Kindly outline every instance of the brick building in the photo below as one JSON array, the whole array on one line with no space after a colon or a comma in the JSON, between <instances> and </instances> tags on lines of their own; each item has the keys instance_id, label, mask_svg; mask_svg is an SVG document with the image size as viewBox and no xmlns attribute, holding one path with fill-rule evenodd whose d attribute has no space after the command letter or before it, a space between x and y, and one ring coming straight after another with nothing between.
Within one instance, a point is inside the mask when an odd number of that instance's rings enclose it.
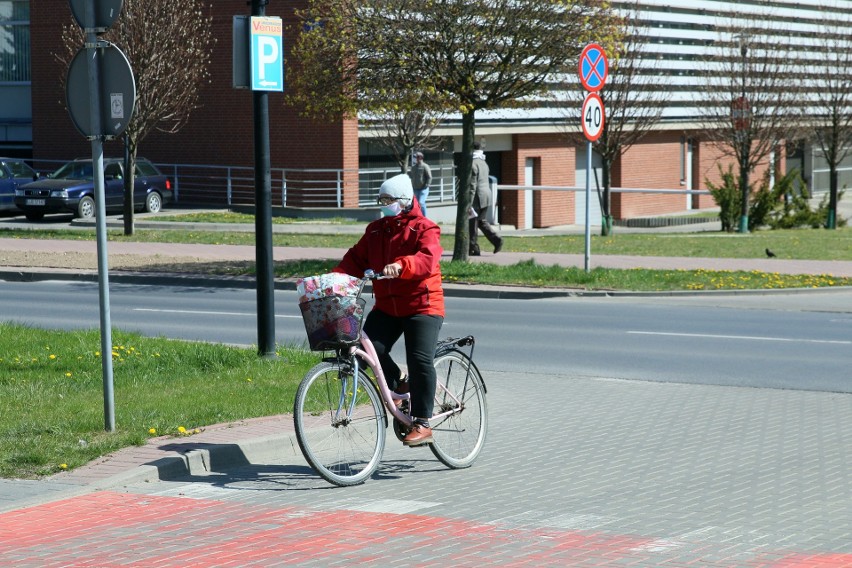
<instances>
[{"instance_id":1,"label":"brick building","mask_svg":"<svg viewBox=\"0 0 852 568\"><path fill-rule=\"evenodd\" d=\"M673 8L668 2L646 0L639 3L643 25L656 57L665 61L663 82L671 92L672 108L667 108L657 129L625 153L612 167L612 187L673 190L706 189L706 180L719 181L717 165L726 161L712 145L702 142L693 104L684 101L696 88L698 61L720 35L716 28L722 18L736 18L765 13L781 21L795 19L800 27L818 29L823 14L814 6L785 0L774 2L771 10L760 3L685 1ZM0 0L0 56L17 60L15 68L0 66L0 153L57 161L88 155L91 145L77 132L61 102L64 98L58 78L65 72L55 60L62 25L73 23L68 0ZM139 153L159 164L202 164L249 167L253 165L252 92L232 88L231 39L233 15L248 15L246 0L217 0L210 5L216 43L212 58L211 81L202 91L202 104L182 131L174 135L152 134L141 142ZM521 110L477 114L477 139L484 139L490 169L502 186L583 187L586 177L586 146L570 144L565 134L565 116L554 110L541 114ZM326 124L302 118L284 104L280 93L269 94L271 159L272 167L292 169L291 175L312 176L307 170L335 171L341 180L343 207L353 208L364 204L364 169L393 166L389 158L376 155L369 125L352 120ZM580 191L500 190L499 211L500 223L522 227L543 227L584 221L584 195ZM713 205L710 196L679 193L613 193L613 213L616 219L681 212ZM452 169L455 151L460 147L460 117L451 117L436 133L446 139L445 152L427 153L427 162ZM805 147L794 163L816 184L822 170L812 148ZM283 18L286 28L294 22L293 9L307 4L302 0L287 3L270 0L265 13ZM751 175L756 179L769 167L783 173L788 167L785 153L780 151ZM429 211L453 211L451 188L439 196L429 195L439 201ZM105 144L105 155L120 155L123 150L118 141ZM597 199L593 197L591 222L600 220ZM576 91L570 93L579 108L583 96Z\"/></svg>"}]
</instances>

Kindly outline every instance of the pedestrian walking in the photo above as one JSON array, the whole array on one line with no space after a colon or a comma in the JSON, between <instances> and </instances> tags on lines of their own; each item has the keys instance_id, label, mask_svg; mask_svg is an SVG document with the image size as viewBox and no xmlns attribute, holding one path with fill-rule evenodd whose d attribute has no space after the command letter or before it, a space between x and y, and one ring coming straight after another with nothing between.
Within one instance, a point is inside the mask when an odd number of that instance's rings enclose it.
<instances>
[{"instance_id":1,"label":"pedestrian walking","mask_svg":"<svg viewBox=\"0 0 852 568\"><path fill-rule=\"evenodd\" d=\"M432 175L430 167L424 160L424 154L418 151L415 155L416 162L409 171L409 177L411 178L414 196L419 204L423 217L427 216L427 207L426 202L429 193L429 189L432 179Z\"/></svg>"},{"instance_id":2,"label":"pedestrian walking","mask_svg":"<svg viewBox=\"0 0 852 568\"><path fill-rule=\"evenodd\" d=\"M494 247L494 253L499 253L503 245L503 239L499 237L486 218L488 210L491 205L491 191L489 183L489 169L480 143L476 142L474 146L469 189L471 197L471 212L469 220L469 256L480 256L481 252L478 243L478 228Z\"/></svg>"}]
</instances>

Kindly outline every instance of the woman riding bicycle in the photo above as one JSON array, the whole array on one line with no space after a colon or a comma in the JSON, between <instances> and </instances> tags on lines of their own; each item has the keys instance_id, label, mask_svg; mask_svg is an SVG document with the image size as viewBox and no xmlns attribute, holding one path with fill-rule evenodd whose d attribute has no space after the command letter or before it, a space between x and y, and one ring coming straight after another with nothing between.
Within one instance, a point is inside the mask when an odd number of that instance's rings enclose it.
<instances>
[{"instance_id":1,"label":"woman riding bicycle","mask_svg":"<svg viewBox=\"0 0 852 568\"><path fill-rule=\"evenodd\" d=\"M405 392L410 387L411 409L414 425L402 441L407 446L419 446L434 442L428 418L432 416L436 386L436 373L433 363L438 336L444 319L444 300L439 263L443 250L440 244L440 229L437 224L422 215L419 205L414 199L411 181L407 175L401 174L385 181L381 186L378 201L382 208L383 218L370 223L357 243L349 249L334 271L361 278L368 269L392 278L373 281L375 306L366 319L363 329L374 345L389 387L398 392ZM404 334L408 377L404 377L400 368L389 355L393 345Z\"/></svg>"}]
</instances>

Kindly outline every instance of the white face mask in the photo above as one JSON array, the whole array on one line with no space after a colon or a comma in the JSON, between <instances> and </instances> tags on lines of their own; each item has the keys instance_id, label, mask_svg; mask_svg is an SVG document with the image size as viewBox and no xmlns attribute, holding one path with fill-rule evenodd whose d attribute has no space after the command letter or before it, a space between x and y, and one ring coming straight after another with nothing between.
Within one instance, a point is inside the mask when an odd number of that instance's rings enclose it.
<instances>
[{"instance_id":1,"label":"white face mask","mask_svg":"<svg viewBox=\"0 0 852 568\"><path fill-rule=\"evenodd\" d=\"M402 207L399 201L395 201L390 204L382 207L381 209L383 216L388 217L399 215L402 211Z\"/></svg>"}]
</instances>

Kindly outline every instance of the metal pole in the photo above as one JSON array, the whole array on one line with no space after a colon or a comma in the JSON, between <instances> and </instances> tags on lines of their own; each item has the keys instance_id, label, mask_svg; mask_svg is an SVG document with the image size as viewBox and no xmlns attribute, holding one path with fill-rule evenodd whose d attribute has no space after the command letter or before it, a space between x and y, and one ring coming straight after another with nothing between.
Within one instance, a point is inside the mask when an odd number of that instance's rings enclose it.
<instances>
[{"instance_id":1,"label":"metal pole","mask_svg":"<svg viewBox=\"0 0 852 568\"><path fill-rule=\"evenodd\" d=\"M590 140L587 144L586 177L585 198L585 243L584 268L587 273L590 271L590 250L591 246L590 213L591 182L590 184L592 168L592 143Z\"/></svg>"},{"instance_id":2,"label":"metal pole","mask_svg":"<svg viewBox=\"0 0 852 568\"><path fill-rule=\"evenodd\" d=\"M91 136L93 178L95 190L95 201L99 300L104 409L104 419L105 429L111 432L115 431L115 420L112 355L111 325L108 274L108 262L105 213L103 159L103 137L100 133L102 128L101 121L100 81L98 54L98 38L94 27L87 27L85 31L88 66ZM86 21L92 25L95 21L95 13L94 2L88 2L86 6Z\"/></svg>"},{"instance_id":3,"label":"metal pole","mask_svg":"<svg viewBox=\"0 0 852 568\"><path fill-rule=\"evenodd\" d=\"M272 249L271 210L272 197L271 188L271 167L269 129L268 94L264 91L253 91L255 175L256 210L255 215L256 237L257 303L258 349L260 357L275 357L274 283L274 274ZM264 16L267 0L252 0L252 16Z\"/></svg>"},{"instance_id":4,"label":"metal pole","mask_svg":"<svg viewBox=\"0 0 852 568\"><path fill-rule=\"evenodd\" d=\"M740 233L748 233L749 192L748 177L748 161L747 159L750 148L748 142L748 130L745 113L750 113L750 104L747 104L746 95L746 70L747 38L747 34L740 34L740 48L742 59L742 72L741 103L743 116L741 116L742 124L739 134L742 138L741 140L740 173L741 175L740 186L742 202L740 223L739 230Z\"/></svg>"}]
</instances>

